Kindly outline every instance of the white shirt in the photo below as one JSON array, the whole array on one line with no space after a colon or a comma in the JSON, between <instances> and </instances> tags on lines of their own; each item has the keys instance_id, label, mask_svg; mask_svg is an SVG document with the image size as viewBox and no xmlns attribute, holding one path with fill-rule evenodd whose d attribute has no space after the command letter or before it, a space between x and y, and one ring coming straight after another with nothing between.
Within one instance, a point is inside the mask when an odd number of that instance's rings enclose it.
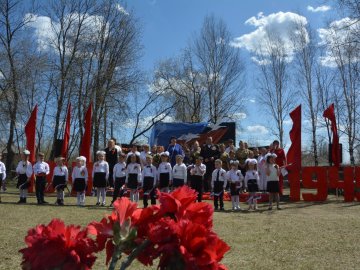
<instances>
[{"instance_id":1,"label":"white shirt","mask_svg":"<svg viewBox=\"0 0 360 270\"><path fill-rule=\"evenodd\" d=\"M231 169L231 170L227 172L227 178L229 182L236 183L241 186L241 182L244 178L240 170L235 170Z\"/></svg>"},{"instance_id":2,"label":"white shirt","mask_svg":"<svg viewBox=\"0 0 360 270\"><path fill-rule=\"evenodd\" d=\"M65 176L65 180L67 183L68 179L68 170L66 166L60 166L62 167L56 166L54 169L53 173L53 177L56 176Z\"/></svg>"},{"instance_id":3,"label":"white shirt","mask_svg":"<svg viewBox=\"0 0 360 270\"><path fill-rule=\"evenodd\" d=\"M6 168L4 163L0 161L0 173L3 174L2 177L1 181L2 180L4 181L6 178Z\"/></svg>"},{"instance_id":4,"label":"white shirt","mask_svg":"<svg viewBox=\"0 0 360 270\"><path fill-rule=\"evenodd\" d=\"M217 180L218 173L219 171L219 177L218 181L220 182L224 182L223 186L225 189L227 182L227 178L226 171L224 169L220 168L221 169L215 169L212 174L212 176L211 187L214 188L214 184Z\"/></svg>"},{"instance_id":5,"label":"white shirt","mask_svg":"<svg viewBox=\"0 0 360 270\"><path fill-rule=\"evenodd\" d=\"M179 164L181 165L176 164L174 165L173 170L173 179L183 179L185 184L187 183L187 168L185 164L183 163Z\"/></svg>"},{"instance_id":6,"label":"white shirt","mask_svg":"<svg viewBox=\"0 0 360 270\"><path fill-rule=\"evenodd\" d=\"M267 176L267 181L279 181L278 170L279 169L275 168L275 166L271 164L269 164L270 173L271 174Z\"/></svg>"},{"instance_id":7,"label":"white shirt","mask_svg":"<svg viewBox=\"0 0 360 270\"><path fill-rule=\"evenodd\" d=\"M235 146L231 147L227 147L225 150L226 153L228 153L232 150L235 152L237 150Z\"/></svg>"},{"instance_id":8,"label":"white shirt","mask_svg":"<svg viewBox=\"0 0 360 270\"><path fill-rule=\"evenodd\" d=\"M33 173L33 171L32 164L28 161L20 161L17 166L16 171L17 174L26 174L26 175L29 179Z\"/></svg>"},{"instance_id":9,"label":"white shirt","mask_svg":"<svg viewBox=\"0 0 360 270\"><path fill-rule=\"evenodd\" d=\"M146 156L151 154L151 152L146 152L142 151L140 154L140 161L142 166L145 166L146 164Z\"/></svg>"},{"instance_id":10,"label":"white shirt","mask_svg":"<svg viewBox=\"0 0 360 270\"><path fill-rule=\"evenodd\" d=\"M103 160L104 161L99 161L95 162L93 166L92 177L94 177L95 172L106 173L106 179L108 179L109 175L109 167L108 162L107 162Z\"/></svg>"},{"instance_id":11,"label":"white shirt","mask_svg":"<svg viewBox=\"0 0 360 270\"><path fill-rule=\"evenodd\" d=\"M72 178L73 182L76 178L81 178L85 179L85 182L89 181L88 180L88 172L86 167L84 166L82 166L80 167L77 166L72 169Z\"/></svg>"},{"instance_id":12,"label":"white shirt","mask_svg":"<svg viewBox=\"0 0 360 270\"><path fill-rule=\"evenodd\" d=\"M192 175L203 176L206 172L206 165L204 164L200 164L199 166L195 165L191 166L190 174Z\"/></svg>"},{"instance_id":13,"label":"white shirt","mask_svg":"<svg viewBox=\"0 0 360 270\"><path fill-rule=\"evenodd\" d=\"M44 174L48 175L50 173L50 169L48 163L44 162L42 162L38 161L33 167L34 174L37 175L44 173Z\"/></svg>"},{"instance_id":14,"label":"white shirt","mask_svg":"<svg viewBox=\"0 0 360 270\"><path fill-rule=\"evenodd\" d=\"M127 159L130 155L135 154L136 156L140 156L140 152L137 151L135 152L130 151L127 155Z\"/></svg>"},{"instance_id":15,"label":"white shirt","mask_svg":"<svg viewBox=\"0 0 360 270\"><path fill-rule=\"evenodd\" d=\"M141 182L142 178L141 180L141 165L137 163L130 163L127 165L126 176L126 183L128 183L128 178L129 174L137 174L138 182Z\"/></svg>"},{"instance_id":16,"label":"white shirt","mask_svg":"<svg viewBox=\"0 0 360 270\"><path fill-rule=\"evenodd\" d=\"M114 166L113 171L113 179L117 178L126 177L126 163L124 162L122 163L118 163Z\"/></svg>"},{"instance_id":17,"label":"white shirt","mask_svg":"<svg viewBox=\"0 0 360 270\"><path fill-rule=\"evenodd\" d=\"M142 176L142 181L144 184L144 178L146 177L150 177L154 178L153 186L154 185L156 184L157 174L157 170L155 166L151 164L152 165L146 165L143 167Z\"/></svg>"},{"instance_id":18,"label":"white shirt","mask_svg":"<svg viewBox=\"0 0 360 270\"><path fill-rule=\"evenodd\" d=\"M248 185L248 181L252 179L255 179L258 185L259 185L259 176L257 171L255 170L248 170L245 175L245 176L244 180L246 189Z\"/></svg>"},{"instance_id":19,"label":"white shirt","mask_svg":"<svg viewBox=\"0 0 360 270\"><path fill-rule=\"evenodd\" d=\"M266 170L266 160L265 156L260 155L258 158L258 166L257 164L259 175L264 176L262 175L266 175L265 168Z\"/></svg>"},{"instance_id":20,"label":"white shirt","mask_svg":"<svg viewBox=\"0 0 360 270\"><path fill-rule=\"evenodd\" d=\"M172 168L170 163L168 162L162 162L159 164L158 171L158 177L160 180L160 174L163 173L169 173L169 179L171 180L173 179L172 174Z\"/></svg>"}]
</instances>

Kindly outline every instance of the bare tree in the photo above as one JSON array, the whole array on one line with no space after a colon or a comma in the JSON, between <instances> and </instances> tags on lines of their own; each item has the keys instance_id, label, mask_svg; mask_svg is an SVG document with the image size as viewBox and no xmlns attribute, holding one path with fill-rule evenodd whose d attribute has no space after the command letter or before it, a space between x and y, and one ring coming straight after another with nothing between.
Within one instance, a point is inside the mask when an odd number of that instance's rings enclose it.
<instances>
[{"instance_id":1,"label":"bare tree","mask_svg":"<svg viewBox=\"0 0 360 270\"><path fill-rule=\"evenodd\" d=\"M259 95L259 99L264 108L273 118L275 122L275 127L274 134L278 137L281 147L284 143L284 122L293 106L294 102L293 95L295 91L290 91L288 86L289 78L289 56L285 47L282 41L279 37L272 35L272 33L267 33L267 36L262 45L263 47L259 49L256 56L257 60L256 62L260 72L257 82L260 90Z\"/></svg>"},{"instance_id":2,"label":"bare tree","mask_svg":"<svg viewBox=\"0 0 360 270\"><path fill-rule=\"evenodd\" d=\"M295 72L296 84L302 97L306 104L305 110L307 119L310 119L311 128L310 130L312 141L311 145L313 161L316 167L319 163L318 158L317 141L318 103L315 88L316 90L316 67L318 63L318 48L315 39L315 34L308 24L306 26L303 22L299 21L295 24L296 34L292 39L294 47L294 51L296 51L294 59Z\"/></svg>"},{"instance_id":3,"label":"bare tree","mask_svg":"<svg viewBox=\"0 0 360 270\"><path fill-rule=\"evenodd\" d=\"M244 95L244 85L243 77L245 69L240 57L238 48L230 46L231 39L231 34L226 24L222 19L218 19L213 15L205 17L202 28L199 35L193 39L193 52L198 63L199 72L205 76L205 85L208 97L207 99L208 105L206 106L209 117L208 121L212 123L216 123L226 117L231 117L232 114L241 108L241 100Z\"/></svg>"}]
</instances>

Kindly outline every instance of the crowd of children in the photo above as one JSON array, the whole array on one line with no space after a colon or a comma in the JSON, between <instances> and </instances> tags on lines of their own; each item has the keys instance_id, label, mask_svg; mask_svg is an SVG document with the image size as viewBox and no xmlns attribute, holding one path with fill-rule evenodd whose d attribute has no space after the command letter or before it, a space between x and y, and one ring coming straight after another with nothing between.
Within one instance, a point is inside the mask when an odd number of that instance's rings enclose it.
<instances>
[{"instance_id":1,"label":"crowd of children","mask_svg":"<svg viewBox=\"0 0 360 270\"><path fill-rule=\"evenodd\" d=\"M111 175L114 186L111 207L117 198L122 196L129 191L130 199L135 202L139 202L139 192L143 190L143 206L147 208L149 199L151 204L156 204L157 191L166 192L184 185L188 185L198 193L197 201L202 201L204 185L204 176L207 170L206 166L203 162L203 157L197 155L194 163L188 166L183 163L184 155L176 155L176 165L171 166L168 152L159 153L160 159L155 164L154 157L148 149L140 153L135 148L126 155L122 152L118 156L118 163L113 166L113 170L110 174L108 163L105 159L107 154L103 151L96 152L97 160L93 165L92 172L93 185L97 198L96 206L106 206L106 189L109 183L109 175ZM224 192L230 192L233 210L240 210L239 194L247 190L248 198L248 210L258 210L257 203L259 191L263 193L267 191L269 195L269 211L272 207L275 200L277 209L281 209L279 205L279 183L280 167L275 163L276 153L264 153L261 159L247 158L244 162L244 171L239 165L239 160L231 159L226 167L220 158L215 160L211 176L211 195L214 201L214 210L224 210ZM31 176L35 174L35 190L38 204L48 204L44 199L44 192L48 191L48 188L53 187L57 197L56 205L64 205L64 194L69 178L68 169L65 165L65 159L61 157L56 158L56 166L53 170L51 185L47 185L46 177L50 174L50 167L44 160L44 153L38 153L38 160L33 166L29 161L30 152L26 149L22 154L16 170L18 180L16 186L19 190L20 199L18 203L26 203L27 193ZM76 158L76 166L72 168L72 190L76 192L78 206L84 206L88 180L88 171L86 167L86 158L81 156ZM5 165L0 161L0 178L4 181L6 177Z\"/></svg>"}]
</instances>

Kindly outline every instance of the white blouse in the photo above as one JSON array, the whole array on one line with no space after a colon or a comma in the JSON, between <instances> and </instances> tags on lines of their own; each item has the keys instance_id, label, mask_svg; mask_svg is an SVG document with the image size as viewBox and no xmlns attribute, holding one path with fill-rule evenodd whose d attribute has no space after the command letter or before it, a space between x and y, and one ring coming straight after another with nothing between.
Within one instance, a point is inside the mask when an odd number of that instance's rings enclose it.
<instances>
[{"instance_id":1,"label":"white blouse","mask_svg":"<svg viewBox=\"0 0 360 270\"><path fill-rule=\"evenodd\" d=\"M225 170L221 168L222 169L215 169L212 174L212 178L211 185L213 189L214 185L214 184L216 181L224 182L223 186L224 186L225 189L227 182L227 175ZM219 179L217 180L218 173L219 171Z\"/></svg>"},{"instance_id":2,"label":"white blouse","mask_svg":"<svg viewBox=\"0 0 360 270\"><path fill-rule=\"evenodd\" d=\"M172 175L172 168L170 163L166 162L162 162L159 164L158 171L158 175L160 175L162 173L169 173L169 179L171 180L173 178Z\"/></svg>"},{"instance_id":3,"label":"white blouse","mask_svg":"<svg viewBox=\"0 0 360 270\"><path fill-rule=\"evenodd\" d=\"M33 167L34 173L36 175L42 174L43 173L47 175L50 173L50 169L48 163L44 162L42 162L38 161Z\"/></svg>"},{"instance_id":4,"label":"white blouse","mask_svg":"<svg viewBox=\"0 0 360 270\"><path fill-rule=\"evenodd\" d=\"M33 174L33 170L32 165L29 161L20 161L17 166L16 171L17 174L26 174L28 178Z\"/></svg>"},{"instance_id":5,"label":"white blouse","mask_svg":"<svg viewBox=\"0 0 360 270\"><path fill-rule=\"evenodd\" d=\"M233 183L237 182L241 182L244 178L240 170L235 170L231 169L231 170L227 172L227 177L228 181L232 182Z\"/></svg>"},{"instance_id":6,"label":"white blouse","mask_svg":"<svg viewBox=\"0 0 360 270\"><path fill-rule=\"evenodd\" d=\"M157 177L157 170L155 166L153 165L146 165L143 167L142 176L142 182L144 182L144 178L146 177L150 177L154 178L154 185L155 185Z\"/></svg>"},{"instance_id":7,"label":"white blouse","mask_svg":"<svg viewBox=\"0 0 360 270\"><path fill-rule=\"evenodd\" d=\"M118 163L114 166L113 171L113 179L117 178L126 177L126 163L124 162L122 163Z\"/></svg>"},{"instance_id":8,"label":"white blouse","mask_svg":"<svg viewBox=\"0 0 360 270\"><path fill-rule=\"evenodd\" d=\"M175 164L173 168L173 179L183 179L185 184L186 182L187 184L187 168L185 164L183 163L179 165L177 164Z\"/></svg>"},{"instance_id":9,"label":"white blouse","mask_svg":"<svg viewBox=\"0 0 360 270\"><path fill-rule=\"evenodd\" d=\"M192 175L201 176L205 175L206 171L206 165L204 164L202 164L198 166L196 165L191 166L190 174Z\"/></svg>"},{"instance_id":10,"label":"white blouse","mask_svg":"<svg viewBox=\"0 0 360 270\"><path fill-rule=\"evenodd\" d=\"M88 180L88 172L86 167L84 166L82 166L80 167L77 166L72 169L72 178L73 182L76 178L81 178L85 179L85 182L89 181Z\"/></svg>"},{"instance_id":11,"label":"white blouse","mask_svg":"<svg viewBox=\"0 0 360 270\"><path fill-rule=\"evenodd\" d=\"M247 184L249 180L255 179L258 185L259 185L259 175L257 171L255 170L248 170L245 175L245 180L244 178L245 186L245 187L249 186Z\"/></svg>"},{"instance_id":12,"label":"white blouse","mask_svg":"<svg viewBox=\"0 0 360 270\"><path fill-rule=\"evenodd\" d=\"M137 163L130 163L127 165L126 176L126 183L128 183L128 178L129 174L137 174L138 182L141 182L141 165Z\"/></svg>"},{"instance_id":13,"label":"white blouse","mask_svg":"<svg viewBox=\"0 0 360 270\"><path fill-rule=\"evenodd\" d=\"M104 161L98 161L96 162L95 162L93 166L92 177L94 177L94 174L98 172L101 173L106 173L106 179L108 179L109 175L109 167L108 162Z\"/></svg>"},{"instance_id":14,"label":"white blouse","mask_svg":"<svg viewBox=\"0 0 360 270\"><path fill-rule=\"evenodd\" d=\"M66 166L61 166L63 167L56 166L54 169L53 173L53 177L56 176L65 176L65 181L68 181L68 170Z\"/></svg>"}]
</instances>

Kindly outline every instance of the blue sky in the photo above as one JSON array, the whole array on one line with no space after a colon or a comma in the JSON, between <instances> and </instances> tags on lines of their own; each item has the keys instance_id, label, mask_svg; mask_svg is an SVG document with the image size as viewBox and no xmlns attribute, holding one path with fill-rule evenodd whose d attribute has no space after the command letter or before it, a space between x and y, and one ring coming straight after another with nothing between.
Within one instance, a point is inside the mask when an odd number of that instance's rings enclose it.
<instances>
[{"instance_id":1,"label":"blue sky","mask_svg":"<svg viewBox=\"0 0 360 270\"><path fill-rule=\"evenodd\" d=\"M223 19L226 23L234 38L247 34L255 30L256 26L244 23L254 15L257 19L260 12L262 17L281 12L292 12L303 16L315 29L325 27L327 22L336 16L330 1L279 0L275 1L263 0L242 1L238 0L143 0L128 0L126 9L133 11L140 19L143 29L144 55L142 61L142 67L150 73L158 60L178 55L181 49L185 47L191 37L200 30L205 16L211 14ZM253 141L259 144L266 144L275 139L270 130L271 125L263 113L259 113L259 105L256 101L256 94L252 91L255 87L252 82L257 71L247 50L241 49L242 58L246 62L247 70L247 93L249 101L246 105L246 118L239 121L238 126L237 141L241 139ZM285 143L289 146L288 132L292 124L289 120L285 133ZM305 142L308 137L304 136Z\"/></svg>"}]
</instances>

